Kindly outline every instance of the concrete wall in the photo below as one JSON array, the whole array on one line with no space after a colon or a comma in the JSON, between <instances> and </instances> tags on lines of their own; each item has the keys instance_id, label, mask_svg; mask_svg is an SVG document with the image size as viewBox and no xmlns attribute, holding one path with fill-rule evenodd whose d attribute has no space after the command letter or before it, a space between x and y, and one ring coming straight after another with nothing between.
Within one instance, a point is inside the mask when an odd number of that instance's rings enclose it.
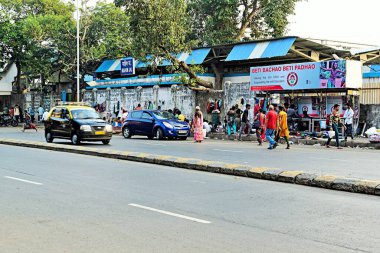
<instances>
[{"instance_id":1,"label":"concrete wall","mask_svg":"<svg viewBox=\"0 0 380 253\"><path fill-rule=\"evenodd\" d=\"M224 93L224 107L228 109L234 105L238 104L239 108L243 109L247 103L254 105L254 99L255 93L250 90L250 78L248 73L247 75L227 76L223 79L225 95Z\"/></svg>"},{"instance_id":2,"label":"concrete wall","mask_svg":"<svg viewBox=\"0 0 380 253\"><path fill-rule=\"evenodd\" d=\"M0 77L0 95L11 95L12 87L12 83L17 75L17 69L16 64L12 64L6 72L1 74Z\"/></svg>"},{"instance_id":3,"label":"concrete wall","mask_svg":"<svg viewBox=\"0 0 380 253\"><path fill-rule=\"evenodd\" d=\"M195 109L195 92L194 92L184 87L173 85L170 87L161 87L157 86L145 88L140 87L129 89L113 89L107 90L85 91L83 95L83 100L92 104L93 105L100 104L104 104L107 112L113 112L118 105L128 110L133 110L139 103L144 109L148 109L150 103L153 105L153 109L157 109L158 105L163 110L173 109L176 106L185 116L190 117Z\"/></svg>"},{"instance_id":4,"label":"concrete wall","mask_svg":"<svg viewBox=\"0 0 380 253\"><path fill-rule=\"evenodd\" d=\"M380 105L361 105L360 110L360 121L362 122L366 122L369 128L370 127L375 127L379 129L380 129Z\"/></svg>"}]
</instances>

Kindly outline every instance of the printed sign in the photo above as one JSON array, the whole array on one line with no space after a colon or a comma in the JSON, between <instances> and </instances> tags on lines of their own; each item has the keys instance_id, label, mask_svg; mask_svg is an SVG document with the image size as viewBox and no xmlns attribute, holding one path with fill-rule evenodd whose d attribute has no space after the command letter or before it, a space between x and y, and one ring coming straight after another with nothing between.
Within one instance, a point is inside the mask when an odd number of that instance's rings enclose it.
<instances>
[{"instance_id":1,"label":"printed sign","mask_svg":"<svg viewBox=\"0 0 380 253\"><path fill-rule=\"evenodd\" d=\"M121 74L122 76L129 75L134 75L135 73L135 63L133 58L126 58L121 60Z\"/></svg>"},{"instance_id":2,"label":"printed sign","mask_svg":"<svg viewBox=\"0 0 380 253\"><path fill-rule=\"evenodd\" d=\"M313 62L271 66L257 67L252 67L250 70L250 76L251 90L255 91L288 90L320 89L328 89L333 88L337 89L346 88L346 79L347 75L346 60L333 60L335 61L319 62Z\"/></svg>"}]
</instances>

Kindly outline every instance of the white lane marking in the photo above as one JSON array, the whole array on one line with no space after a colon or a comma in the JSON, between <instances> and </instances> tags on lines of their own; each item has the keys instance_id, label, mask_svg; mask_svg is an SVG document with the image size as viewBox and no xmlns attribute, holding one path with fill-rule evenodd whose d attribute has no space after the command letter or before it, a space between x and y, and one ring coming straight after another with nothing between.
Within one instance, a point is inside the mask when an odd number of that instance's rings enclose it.
<instances>
[{"instance_id":1,"label":"white lane marking","mask_svg":"<svg viewBox=\"0 0 380 253\"><path fill-rule=\"evenodd\" d=\"M245 153L242 151L231 150L217 149L212 149L215 151L229 152L236 153Z\"/></svg>"},{"instance_id":2,"label":"white lane marking","mask_svg":"<svg viewBox=\"0 0 380 253\"><path fill-rule=\"evenodd\" d=\"M148 145L157 146L167 146L163 144L159 144L146 142L144 144Z\"/></svg>"},{"instance_id":3,"label":"white lane marking","mask_svg":"<svg viewBox=\"0 0 380 253\"><path fill-rule=\"evenodd\" d=\"M23 182L32 184L37 185L43 185L42 183L31 181L18 178L14 177L6 176L3 177L5 178L15 180Z\"/></svg>"},{"instance_id":4,"label":"white lane marking","mask_svg":"<svg viewBox=\"0 0 380 253\"><path fill-rule=\"evenodd\" d=\"M209 224L212 222L208 221L199 219L174 213L166 211L153 208L137 204L131 203L128 205L131 206L147 210L160 213L163 214L180 218L196 222L205 224Z\"/></svg>"},{"instance_id":5,"label":"white lane marking","mask_svg":"<svg viewBox=\"0 0 380 253\"><path fill-rule=\"evenodd\" d=\"M339 159L329 158L325 158L311 157L311 159L324 160L328 160L342 162L349 162L349 160Z\"/></svg>"}]
</instances>

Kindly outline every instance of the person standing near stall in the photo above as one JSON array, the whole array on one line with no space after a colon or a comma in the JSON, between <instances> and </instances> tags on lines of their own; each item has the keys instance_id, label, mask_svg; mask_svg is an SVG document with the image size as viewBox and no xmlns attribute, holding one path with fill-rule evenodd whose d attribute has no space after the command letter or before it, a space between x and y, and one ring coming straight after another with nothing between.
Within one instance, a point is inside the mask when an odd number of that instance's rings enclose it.
<instances>
[{"instance_id":1,"label":"person standing near stall","mask_svg":"<svg viewBox=\"0 0 380 253\"><path fill-rule=\"evenodd\" d=\"M347 105L347 109L344 114L345 131L345 144L347 141L347 137L350 136L352 140L354 139L353 128L353 124L354 112L350 104L348 102Z\"/></svg>"},{"instance_id":2,"label":"person standing near stall","mask_svg":"<svg viewBox=\"0 0 380 253\"><path fill-rule=\"evenodd\" d=\"M16 104L14 108L14 116L16 121L19 122L20 122L20 109L18 105Z\"/></svg>"},{"instance_id":3,"label":"person standing near stall","mask_svg":"<svg viewBox=\"0 0 380 253\"><path fill-rule=\"evenodd\" d=\"M266 139L268 140L269 144L269 145L268 149L271 150L276 148L278 144L277 144L273 138L276 130L277 128L277 115L274 109L274 106L272 105L269 106L269 111L266 116Z\"/></svg>"},{"instance_id":4,"label":"person standing near stall","mask_svg":"<svg viewBox=\"0 0 380 253\"><path fill-rule=\"evenodd\" d=\"M340 106L337 104L336 103L333 107L332 113L330 114L329 121L329 126L333 128L329 130L335 131L333 132L335 133L336 145L337 149L343 149L340 147L339 138L339 130L340 118L340 114L339 110ZM326 148L330 148L330 143L332 139L333 136L329 134L329 136L328 140L326 144Z\"/></svg>"},{"instance_id":5,"label":"person standing near stall","mask_svg":"<svg viewBox=\"0 0 380 253\"><path fill-rule=\"evenodd\" d=\"M196 106L196 110L193 119L192 124L194 131L194 138L195 142L200 143L202 142L203 138L203 116L199 106Z\"/></svg>"},{"instance_id":6,"label":"person standing near stall","mask_svg":"<svg viewBox=\"0 0 380 253\"><path fill-rule=\"evenodd\" d=\"M279 106L279 110L277 126L277 133L275 141L278 142L281 137L283 137L286 141L287 145L286 149L290 149L289 136L289 131L287 121L287 112L286 114L285 109L283 106Z\"/></svg>"},{"instance_id":7,"label":"person standing near stall","mask_svg":"<svg viewBox=\"0 0 380 253\"><path fill-rule=\"evenodd\" d=\"M252 128L252 126L250 122L249 116L250 104L246 104L246 108L243 113L241 120L241 125L238 139L240 142L242 134L247 126L248 129L247 132L247 136L250 136Z\"/></svg>"}]
</instances>

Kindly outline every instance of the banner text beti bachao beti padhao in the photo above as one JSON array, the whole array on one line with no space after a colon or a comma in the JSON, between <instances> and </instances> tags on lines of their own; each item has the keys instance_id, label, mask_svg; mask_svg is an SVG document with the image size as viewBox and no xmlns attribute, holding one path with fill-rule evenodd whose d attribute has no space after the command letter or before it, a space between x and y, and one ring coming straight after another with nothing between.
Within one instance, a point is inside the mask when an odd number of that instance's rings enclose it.
<instances>
[{"instance_id":1,"label":"banner text beti bachao beti padhao","mask_svg":"<svg viewBox=\"0 0 380 253\"><path fill-rule=\"evenodd\" d=\"M342 60L340 61L314 62L280 65L257 67L252 67L250 70L251 90L258 91L292 90L314 89L337 88L346 88L346 61Z\"/></svg>"}]
</instances>

